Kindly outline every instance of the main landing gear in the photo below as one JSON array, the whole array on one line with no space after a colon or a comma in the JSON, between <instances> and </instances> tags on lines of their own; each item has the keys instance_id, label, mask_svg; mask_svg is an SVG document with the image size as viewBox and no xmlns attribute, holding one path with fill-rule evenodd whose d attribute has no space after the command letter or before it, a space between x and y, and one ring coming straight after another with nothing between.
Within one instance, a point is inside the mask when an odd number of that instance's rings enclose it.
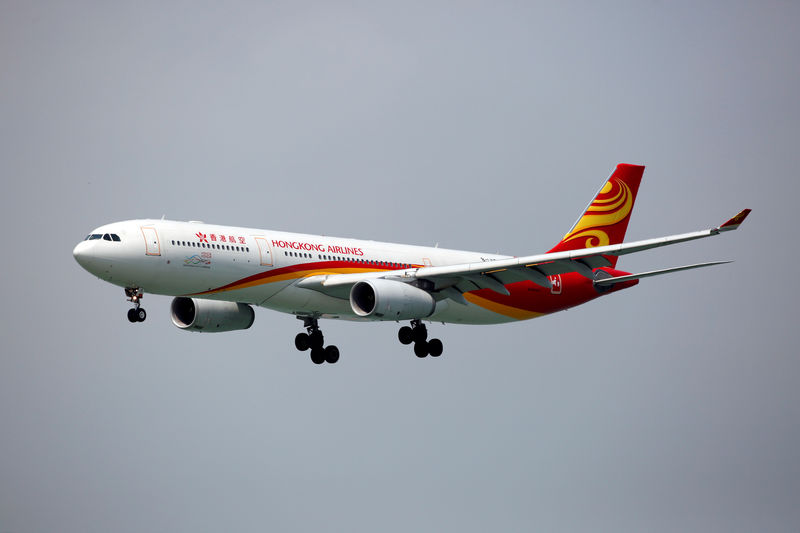
<instances>
[{"instance_id":1,"label":"main landing gear","mask_svg":"<svg viewBox=\"0 0 800 533\"><path fill-rule=\"evenodd\" d=\"M295 338L295 347L300 351L311 350L310 357L312 362L316 364L321 364L325 362L333 364L339 360L339 351L337 347L332 344L324 348L324 337L318 325L318 319L310 317L297 317L303 320L307 333L299 333Z\"/></svg>"},{"instance_id":2,"label":"main landing gear","mask_svg":"<svg viewBox=\"0 0 800 533\"><path fill-rule=\"evenodd\" d=\"M143 298L143 294L138 287L136 288L124 288L128 300L136 306L128 310L127 317L129 321L133 323L138 322L143 322L147 317L145 309L141 307L141 299Z\"/></svg>"},{"instance_id":3,"label":"main landing gear","mask_svg":"<svg viewBox=\"0 0 800 533\"><path fill-rule=\"evenodd\" d=\"M416 319L411 321L411 326L405 326L401 327L398 333L398 337L401 343L406 345L414 343L414 352L417 357L423 358L429 355L433 357L437 357L441 355L443 351L443 343L438 339L433 339L427 340L427 331L426 327L420 320Z\"/></svg>"}]
</instances>

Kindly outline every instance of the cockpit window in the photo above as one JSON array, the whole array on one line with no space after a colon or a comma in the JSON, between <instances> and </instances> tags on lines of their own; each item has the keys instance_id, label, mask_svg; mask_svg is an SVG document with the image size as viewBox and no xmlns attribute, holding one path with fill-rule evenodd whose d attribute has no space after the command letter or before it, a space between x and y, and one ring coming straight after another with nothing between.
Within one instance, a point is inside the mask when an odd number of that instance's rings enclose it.
<instances>
[{"instance_id":1,"label":"cockpit window","mask_svg":"<svg viewBox=\"0 0 800 533\"><path fill-rule=\"evenodd\" d=\"M98 240L102 239L103 240L117 242L121 242L121 238L116 234L110 234L91 234L86 237L85 240Z\"/></svg>"}]
</instances>

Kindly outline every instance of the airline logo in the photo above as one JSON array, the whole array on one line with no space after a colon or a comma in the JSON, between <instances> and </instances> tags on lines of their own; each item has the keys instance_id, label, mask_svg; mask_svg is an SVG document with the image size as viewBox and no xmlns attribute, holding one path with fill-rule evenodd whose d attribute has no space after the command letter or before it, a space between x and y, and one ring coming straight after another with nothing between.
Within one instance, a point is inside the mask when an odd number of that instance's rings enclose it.
<instances>
[{"instance_id":1,"label":"airline logo","mask_svg":"<svg viewBox=\"0 0 800 533\"><path fill-rule=\"evenodd\" d=\"M327 245L315 243L299 241L294 241L274 240L271 241L273 247L286 249L312 251L343 255L363 256L364 252L361 248L357 248L334 245Z\"/></svg>"},{"instance_id":2,"label":"airline logo","mask_svg":"<svg viewBox=\"0 0 800 533\"><path fill-rule=\"evenodd\" d=\"M562 293L562 284L561 275L553 275L548 277L551 283L551 294L557 295Z\"/></svg>"},{"instance_id":3,"label":"airline logo","mask_svg":"<svg viewBox=\"0 0 800 533\"><path fill-rule=\"evenodd\" d=\"M585 248L608 245L610 242L609 231L613 231L613 226L622 221L630 214L634 203L632 192L628 185L618 178L613 178L608 181L570 233L565 236L562 242L567 242L579 239L586 239L580 247Z\"/></svg>"},{"instance_id":4,"label":"airline logo","mask_svg":"<svg viewBox=\"0 0 800 533\"><path fill-rule=\"evenodd\" d=\"M212 242L216 242L236 244L240 244L242 245L246 244L246 238L242 236L227 235L217 234L213 233L209 235L200 232L196 232L196 236L199 240L199 242L207 243Z\"/></svg>"}]
</instances>

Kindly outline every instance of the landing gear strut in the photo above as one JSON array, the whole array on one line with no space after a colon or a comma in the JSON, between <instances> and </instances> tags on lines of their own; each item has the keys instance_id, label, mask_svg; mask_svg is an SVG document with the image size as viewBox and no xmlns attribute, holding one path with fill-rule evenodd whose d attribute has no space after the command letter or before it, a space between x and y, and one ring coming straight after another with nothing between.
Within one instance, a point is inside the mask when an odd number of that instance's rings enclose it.
<instances>
[{"instance_id":1,"label":"landing gear strut","mask_svg":"<svg viewBox=\"0 0 800 533\"><path fill-rule=\"evenodd\" d=\"M127 300L133 303L135 307L128 310L127 317L129 321L133 323L138 322L143 322L147 317L145 309L141 307L141 299L143 298L143 294L138 287L134 288L124 288Z\"/></svg>"},{"instance_id":2,"label":"landing gear strut","mask_svg":"<svg viewBox=\"0 0 800 533\"><path fill-rule=\"evenodd\" d=\"M319 328L317 318L311 317L296 317L303 320L307 333L300 332L295 338L295 347L300 351L311 350L310 357L313 363L318 364L325 362L333 364L339 360L339 351L337 347L332 344L324 348L324 336Z\"/></svg>"},{"instance_id":3,"label":"landing gear strut","mask_svg":"<svg viewBox=\"0 0 800 533\"><path fill-rule=\"evenodd\" d=\"M416 319L411 321L411 326L405 326L401 327L398 333L398 338L401 343L406 345L414 343L414 352L417 357L423 358L430 354L433 358L441 355L443 351L443 343L438 339L433 339L427 340L427 328L420 320Z\"/></svg>"}]
</instances>

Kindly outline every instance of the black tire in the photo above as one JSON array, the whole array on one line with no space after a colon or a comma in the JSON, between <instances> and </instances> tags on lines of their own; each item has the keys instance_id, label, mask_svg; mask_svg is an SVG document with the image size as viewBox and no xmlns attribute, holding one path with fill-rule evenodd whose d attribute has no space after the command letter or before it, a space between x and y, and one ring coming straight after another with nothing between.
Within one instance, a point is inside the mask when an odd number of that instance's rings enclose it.
<instances>
[{"instance_id":1,"label":"black tire","mask_svg":"<svg viewBox=\"0 0 800 533\"><path fill-rule=\"evenodd\" d=\"M136 317L138 322L144 322L147 316L146 312L144 308L139 308L136 312Z\"/></svg>"},{"instance_id":2,"label":"black tire","mask_svg":"<svg viewBox=\"0 0 800 533\"><path fill-rule=\"evenodd\" d=\"M328 363L333 364L338 361L340 356L338 348L333 345L329 345L331 346L326 347L324 351L325 361Z\"/></svg>"},{"instance_id":3,"label":"black tire","mask_svg":"<svg viewBox=\"0 0 800 533\"><path fill-rule=\"evenodd\" d=\"M310 347L310 339L308 333L300 332L295 338L295 346L297 350L302 351L307 351Z\"/></svg>"},{"instance_id":4,"label":"black tire","mask_svg":"<svg viewBox=\"0 0 800 533\"><path fill-rule=\"evenodd\" d=\"M134 323L138 321L137 312L136 314L136 309L132 308L128 310L127 315L128 320L132 323Z\"/></svg>"},{"instance_id":5,"label":"black tire","mask_svg":"<svg viewBox=\"0 0 800 533\"><path fill-rule=\"evenodd\" d=\"M317 365L322 364L325 360L325 351L320 348L312 348L310 356L312 362Z\"/></svg>"},{"instance_id":6,"label":"black tire","mask_svg":"<svg viewBox=\"0 0 800 533\"><path fill-rule=\"evenodd\" d=\"M438 339L434 339L429 340L427 344L427 348L428 352L431 357L438 357L442 354L443 350L443 346L442 342Z\"/></svg>"},{"instance_id":7,"label":"black tire","mask_svg":"<svg viewBox=\"0 0 800 533\"><path fill-rule=\"evenodd\" d=\"M310 345L312 349L322 349L324 342L324 338L321 331L317 330L309 335L310 339Z\"/></svg>"},{"instance_id":8,"label":"black tire","mask_svg":"<svg viewBox=\"0 0 800 533\"><path fill-rule=\"evenodd\" d=\"M416 342L414 345L414 351L415 355L419 358L425 358L428 354L428 343L424 341L420 342Z\"/></svg>"},{"instance_id":9,"label":"black tire","mask_svg":"<svg viewBox=\"0 0 800 533\"><path fill-rule=\"evenodd\" d=\"M400 342L404 345L411 344L414 340L414 333L411 327L407 326L400 327L398 334L398 338Z\"/></svg>"},{"instance_id":10,"label":"black tire","mask_svg":"<svg viewBox=\"0 0 800 533\"><path fill-rule=\"evenodd\" d=\"M419 343L424 343L427 339L427 330L425 326L421 324L413 329L414 338L413 336L414 342Z\"/></svg>"}]
</instances>

